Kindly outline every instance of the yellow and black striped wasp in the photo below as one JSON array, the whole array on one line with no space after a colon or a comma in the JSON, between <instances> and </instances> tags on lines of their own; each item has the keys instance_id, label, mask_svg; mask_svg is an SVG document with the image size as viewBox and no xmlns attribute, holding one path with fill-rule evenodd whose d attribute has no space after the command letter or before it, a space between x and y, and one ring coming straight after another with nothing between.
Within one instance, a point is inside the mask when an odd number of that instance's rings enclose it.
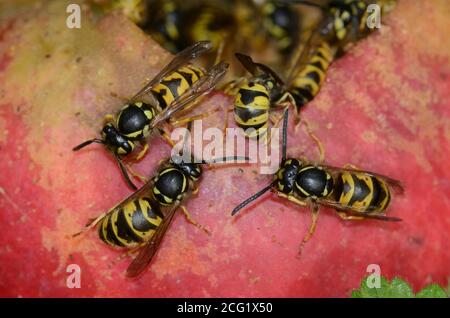
<instances>
[{"instance_id":1,"label":"yellow and black striped wasp","mask_svg":"<svg viewBox=\"0 0 450 318\"><path fill-rule=\"evenodd\" d=\"M140 26L148 33L162 46L173 53L177 53L183 48L197 41L204 40L211 41L213 47L212 51L216 53L216 60L223 56L235 51L255 52L266 51L274 45L275 53L279 52L282 57L289 54L297 43L300 30L299 15L298 10L294 10L293 6L274 0L255 1L251 0L212 0L208 1L202 0L185 1L179 0L151 0L149 4L149 10L152 14L148 18L146 23Z\"/></svg>"},{"instance_id":2,"label":"yellow and black striped wasp","mask_svg":"<svg viewBox=\"0 0 450 318\"><path fill-rule=\"evenodd\" d=\"M332 0L327 3L301 0L285 0L289 3L296 3L319 8L323 13L323 18L317 27L324 38L326 38L327 42L337 46L339 50L338 53L340 55L345 51L348 45L354 43L367 36L373 29L369 28L367 23L369 18L369 5L373 4L378 5L381 10L380 14L384 14L392 10L397 0Z\"/></svg>"},{"instance_id":3,"label":"yellow and black striped wasp","mask_svg":"<svg viewBox=\"0 0 450 318\"><path fill-rule=\"evenodd\" d=\"M312 236L316 227L320 205L335 209L340 217L345 220L354 220L373 219L385 221L402 221L398 218L386 216L386 212L392 197L392 193L394 189L399 193L404 192L400 181L378 174L357 169L350 166L343 168L334 167L329 165L312 163L305 158L287 158L286 154L288 113L288 109L286 109L283 121L282 148L282 159L281 164L272 181L269 185L240 204L233 209L232 215L236 214L244 207L270 190L279 196L285 198L294 203L301 206L309 206L312 212L312 223L307 234L302 241L300 252L305 244Z\"/></svg>"},{"instance_id":4,"label":"yellow and black striped wasp","mask_svg":"<svg viewBox=\"0 0 450 318\"><path fill-rule=\"evenodd\" d=\"M286 2L275 0L254 1L255 7L259 10L261 17L261 23L260 24L268 36L276 46L278 51L282 53L283 57L289 55L298 44L301 30L301 25L300 21L301 19L300 12L297 10L290 4Z\"/></svg>"},{"instance_id":5,"label":"yellow and black striped wasp","mask_svg":"<svg viewBox=\"0 0 450 318\"><path fill-rule=\"evenodd\" d=\"M230 85L226 91L234 96L234 117L238 126L243 128L248 138L259 138L265 136L269 125L270 111L294 105L298 119L301 107L314 98L318 93L324 81L326 72L333 60L335 51L327 42L321 41L319 45L316 44L317 38L313 32L306 44L299 49L299 54L291 70L286 84L274 71L264 64L254 62L252 58L244 54L236 53L236 57L248 72L253 76L249 79L242 79Z\"/></svg>"},{"instance_id":6,"label":"yellow and black striped wasp","mask_svg":"<svg viewBox=\"0 0 450 318\"><path fill-rule=\"evenodd\" d=\"M135 159L140 160L148 150L147 140L153 130L170 118L174 114L204 95L209 93L226 72L228 67L227 63L221 62L206 71L191 64L188 62L211 49L211 42L201 41L192 45L181 52L129 101L115 116L111 115L106 116L106 123L102 129L102 139L96 138L88 140L73 148L73 151L77 151L93 143L99 143L105 145L114 156L128 184L135 190L136 187L130 179L122 161L121 157L131 154L136 148L136 143L140 142L144 146ZM142 101L145 95L149 99L150 103Z\"/></svg>"},{"instance_id":7,"label":"yellow and black striped wasp","mask_svg":"<svg viewBox=\"0 0 450 318\"><path fill-rule=\"evenodd\" d=\"M145 269L155 255L162 240L178 208L182 209L188 221L207 232L202 226L194 221L183 204L191 195L198 193L198 184L202 175L201 164L228 163L237 160L249 160L245 157L226 157L210 160L196 160L191 156L177 155L162 162L155 176L138 190L107 212L88 223L82 231L73 236L76 236L98 226L98 234L101 240L111 246L119 248L126 248L132 251L139 252L127 269L127 277L136 277ZM184 143L189 139L185 137Z\"/></svg>"},{"instance_id":8,"label":"yellow and black striped wasp","mask_svg":"<svg viewBox=\"0 0 450 318\"><path fill-rule=\"evenodd\" d=\"M162 46L173 53L177 53L186 47L198 41L210 41L212 44L212 51L223 50L225 43L230 36L236 25L236 21L232 13L231 2L218 0L206 1L195 0L191 1L169 0L152 0L147 2L149 14L146 22L141 27L148 33ZM221 55L220 51L217 55Z\"/></svg>"}]
</instances>

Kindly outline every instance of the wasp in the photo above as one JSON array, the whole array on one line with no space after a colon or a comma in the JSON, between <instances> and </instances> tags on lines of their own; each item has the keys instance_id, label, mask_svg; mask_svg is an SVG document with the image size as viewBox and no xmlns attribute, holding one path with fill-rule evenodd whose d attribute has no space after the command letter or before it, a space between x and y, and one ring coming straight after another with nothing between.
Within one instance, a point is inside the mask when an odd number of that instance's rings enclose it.
<instances>
[{"instance_id":1,"label":"wasp","mask_svg":"<svg viewBox=\"0 0 450 318\"><path fill-rule=\"evenodd\" d=\"M227 163L237 160L248 160L248 158L238 157L226 157L210 160L196 161L192 156L190 160L184 160L185 156L174 156L162 162L155 176L127 198L111 209L90 222L81 231L73 236L77 236L93 228L98 227L98 234L101 240L112 247L125 248L138 254L129 265L126 273L128 277L136 277L145 269L155 255L162 240L177 210L181 208L188 221L209 233L205 228L193 220L183 203L192 195L197 193L200 179L203 173L202 164Z\"/></svg>"},{"instance_id":2,"label":"wasp","mask_svg":"<svg viewBox=\"0 0 450 318\"><path fill-rule=\"evenodd\" d=\"M267 55L268 42L274 43L276 47L282 54L289 53L296 41L298 21L296 11L292 10L290 6L280 4L278 1L265 1L261 4L257 4L252 0L214 0L210 1L198 0L191 1L171 0L166 1L154 0L150 2L149 8L152 13L145 25L140 26L162 46L173 53L178 52L185 47L197 41L206 40L212 42L212 50L215 54L215 62L235 51L257 51Z\"/></svg>"},{"instance_id":3,"label":"wasp","mask_svg":"<svg viewBox=\"0 0 450 318\"><path fill-rule=\"evenodd\" d=\"M301 4L320 8L324 14L324 18L320 23L318 28L322 36L326 37L327 41L338 46L340 55L346 49L347 44L354 43L368 35L372 30L368 28L367 23L369 16L369 4L377 4L381 9L381 13L384 14L392 10L396 0L379 0L375 1L355 0L333 0L325 5L316 2L299 0L289 0L286 2Z\"/></svg>"},{"instance_id":4,"label":"wasp","mask_svg":"<svg viewBox=\"0 0 450 318\"><path fill-rule=\"evenodd\" d=\"M136 190L136 186L132 183L124 166L121 158L135 152L137 142L145 145L136 157L136 161L140 159L147 153L149 147L146 141L151 133L174 114L203 95L207 94L211 91L226 72L229 64L222 62L211 68L208 72L188 63L211 48L211 42L201 41L192 45L181 52L155 77L132 98L115 116L111 115L106 115L106 122L101 131L101 139L95 138L88 140L73 148L73 151L77 151L93 143L103 144L114 156L119 165L123 175L130 186ZM150 103L144 102L142 98L146 95L150 98Z\"/></svg>"},{"instance_id":5,"label":"wasp","mask_svg":"<svg viewBox=\"0 0 450 318\"><path fill-rule=\"evenodd\" d=\"M296 58L296 62L291 69L286 83L270 68L263 64L254 62L249 56L238 53L234 54L247 71L253 75L250 79L241 79L239 84L232 83L226 91L234 96L234 117L238 126L244 129L247 137L252 138L265 137L269 124L271 111L289 106L294 105L298 117L301 107L314 98L318 93L324 81L327 70L334 59L335 49L323 41L313 50L312 42L308 42L300 51L300 55Z\"/></svg>"},{"instance_id":6,"label":"wasp","mask_svg":"<svg viewBox=\"0 0 450 318\"><path fill-rule=\"evenodd\" d=\"M386 211L391 201L393 190L402 193L403 187L400 181L378 174L357 169L350 166L342 168L310 162L305 158L286 158L288 111L287 108L283 120L282 159L281 164L272 181L269 185L240 204L233 209L232 215L236 214L244 207L270 190L280 197L284 198L300 206L309 206L312 212L312 222L308 232L301 243L300 252L305 243L311 238L316 228L319 210L319 206L331 207L336 210L338 215L345 220L354 220L373 219L385 221L401 221L400 218L386 216Z\"/></svg>"},{"instance_id":7,"label":"wasp","mask_svg":"<svg viewBox=\"0 0 450 318\"><path fill-rule=\"evenodd\" d=\"M259 138L265 136L269 123L270 111L280 105L287 97L284 82L274 71L264 64L254 62L251 57L237 52L235 55L245 69L253 75L249 80L245 79L235 88L227 88L227 91L235 95L234 104L234 117L237 125L245 130L247 137L252 138Z\"/></svg>"},{"instance_id":8,"label":"wasp","mask_svg":"<svg viewBox=\"0 0 450 318\"><path fill-rule=\"evenodd\" d=\"M326 73L329 67L334 60L336 52L336 47L329 45L327 41L321 41L311 53L302 66L292 73L289 87L289 91L292 97L295 102L295 106L298 114L302 106L311 101L319 92L325 80Z\"/></svg>"},{"instance_id":9,"label":"wasp","mask_svg":"<svg viewBox=\"0 0 450 318\"><path fill-rule=\"evenodd\" d=\"M174 54L178 53L186 47L185 35L183 33L184 28L183 27L186 14L184 7L181 7L177 1L172 0L161 1L157 0L148 1L149 10L153 13L142 26L143 29L152 36L152 38L158 42L162 46L169 51Z\"/></svg>"},{"instance_id":10,"label":"wasp","mask_svg":"<svg viewBox=\"0 0 450 318\"><path fill-rule=\"evenodd\" d=\"M294 9L292 5L275 0L265 0L259 7L262 18L262 25L269 38L273 39L278 50L284 55L288 55L297 44L300 30L301 29L300 22L300 13Z\"/></svg>"},{"instance_id":11,"label":"wasp","mask_svg":"<svg viewBox=\"0 0 450 318\"><path fill-rule=\"evenodd\" d=\"M229 36L236 23L229 3L222 1L203 1L185 2L174 0L155 0L150 2L149 7L152 14L147 23L141 27L147 32L161 45L172 53L177 53L194 42L207 40L211 42L213 51L219 51L219 57L224 47L224 43Z\"/></svg>"}]
</instances>

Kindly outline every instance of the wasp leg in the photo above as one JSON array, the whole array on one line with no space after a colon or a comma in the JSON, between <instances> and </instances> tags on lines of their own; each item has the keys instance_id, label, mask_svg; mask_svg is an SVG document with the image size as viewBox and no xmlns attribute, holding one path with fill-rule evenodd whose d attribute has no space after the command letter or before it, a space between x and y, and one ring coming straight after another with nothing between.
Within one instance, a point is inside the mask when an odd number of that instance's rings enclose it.
<instances>
[{"instance_id":1,"label":"wasp leg","mask_svg":"<svg viewBox=\"0 0 450 318\"><path fill-rule=\"evenodd\" d=\"M349 163L347 164L346 165L345 163L344 168L349 169L360 170L362 169L360 169L354 165Z\"/></svg>"},{"instance_id":2,"label":"wasp leg","mask_svg":"<svg viewBox=\"0 0 450 318\"><path fill-rule=\"evenodd\" d=\"M363 220L366 219L362 216L347 215L345 212L337 212L337 213L341 219L348 221L355 220Z\"/></svg>"},{"instance_id":3,"label":"wasp leg","mask_svg":"<svg viewBox=\"0 0 450 318\"><path fill-rule=\"evenodd\" d=\"M186 208L185 206L180 206L184 214L187 221L195 226L200 229L204 231L206 234L211 235L210 231L206 228L194 220L192 218L190 214Z\"/></svg>"},{"instance_id":4,"label":"wasp leg","mask_svg":"<svg viewBox=\"0 0 450 318\"><path fill-rule=\"evenodd\" d=\"M294 203L301 206L307 206L307 203L304 201L298 199L291 195L290 195L277 191L274 192L280 197L285 198Z\"/></svg>"},{"instance_id":5,"label":"wasp leg","mask_svg":"<svg viewBox=\"0 0 450 318\"><path fill-rule=\"evenodd\" d=\"M114 122L114 115L110 114L106 114L108 115L105 115L104 120L107 122Z\"/></svg>"},{"instance_id":6,"label":"wasp leg","mask_svg":"<svg viewBox=\"0 0 450 318\"><path fill-rule=\"evenodd\" d=\"M145 143L143 148L138 154L135 158L136 161L138 161L142 159L148 151L149 147L148 143Z\"/></svg>"},{"instance_id":7,"label":"wasp leg","mask_svg":"<svg viewBox=\"0 0 450 318\"><path fill-rule=\"evenodd\" d=\"M221 90L225 93L225 94L234 96L236 95L238 91L240 86L246 79L245 77L241 77L224 84L224 85Z\"/></svg>"},{"instance_id":8,"label":"wasp leg","mask_svg":"<svg viewBox=\"0 0 450 318\"><path fill-rule=\"evenodd\" d=\"M300 123L304 123L303 124L305 131L312 140L313 140L317 147L319 154L319 162L322 164L325 158L325 150L323 145L321 141L312 131L308 122L303 118L304 119L301 119Z\"/></svg>"},{"instance_id":9,"label":"wasp leg","mask_svg":"<svg viewBox=\"0 0 450 318\"><path fill-rule=\"evenodd\" d=\"M271 120L272 125L271 129L273 128L277 128L279 124L283 118L283 116L280 116L280 118L273 119L273 117L271 116L269 116L270 122ZM271 140L272 136L272 131L268 129L265 135L263 136L265 137L264 139L265 145L270 145Z\"/></svg>"},{"instance_id":10,"label":"wasp leg","mask_svg":"<svg viewBox=\"0 0 450 318\"><path fill-rule=\"evenodd\" d=\"M148 178L136 172L132 169L128 163L125 164L128 172L130 174L134 177L140 180L141 182L146 183L148 182Z\"/></svg>"},{"instance_id":11,"label":"wasp leg","mask_svg":"<svg viewBox=\"0 0 450 318\"><path fill-rule=\"evenodd\" d=\"M72 237L75 237L80 235L88 231L93 228L105 217L107 213L105 212L98 216L98 217L90 219L83 229L80 231L72 235Z\"/></svg>"},{"instance_id":12,"label":"wasp leg","mask_svg":"<svg viewBox=\"0 0 450 318\"><path fill-rule=\"evenodd\" d=\"M318 217L319 213L319 207L317 203L313 201L308 201L308 202L310 206L312 214L312 221L309 229L308 232L305 236L300 244L299 248L298 255L301 256L304 246L311 238L316 230Z\"/></svg>"},{"instance_id":13,"label":"wasp leg","mask_svg":"<svg viewBox=\"0 0 450 318\"><path fill-rule=\"evenodd\" d=\"M222 40L219 45L217 49L216 54L214 65L215 65L219 64L222 59L225 46L225 40Z\"/></svg>"},{"instance_id":14,"label":"wasp leg","mask_svg":"<svg viewBox=\"0 0 450 318\"><path fill-rule=\"evenodd\" d=\"M291 103L287 104L283 103L278 106L283 105L283 115L282 115L275 119L273 119L273 115L271 114L269 117L270 120L272 124L272 127L270 128L277 128L281 122L284 118L285 111L286 111L288 107L290 107ZM268 131L267 135L268 135L266 140L266 145L271 143L272 133Z\"/></svg>"},{"instance_id":15,"label":"wasp leg","mask_svg":"<svg viewBox=\"0 0 450 318\"><path fill-rule=\"evenodd\" d=\"M196 195L196 193L197 195L199 191L199 187L195 187L192 192L192 194Z\"/></svg>"},{"instance_id":16,"label":"wasp leg","mask_svg":"<svg viewBox=\"0 0 450 318\"><path fill-rule=\"evenodd\" d=\"M166 132L166 131L160 128L158 129L160 134L167 143L173 148L175 145L175 144Z\"/></svg>"}]
</instances>

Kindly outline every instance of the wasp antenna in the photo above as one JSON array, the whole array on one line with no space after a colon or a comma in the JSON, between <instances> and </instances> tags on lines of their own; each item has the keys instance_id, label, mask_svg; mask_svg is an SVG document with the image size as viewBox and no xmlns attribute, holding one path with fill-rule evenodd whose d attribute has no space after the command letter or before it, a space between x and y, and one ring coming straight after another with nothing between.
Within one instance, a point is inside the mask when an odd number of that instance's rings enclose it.
<instances>
[{"instance_id":1,"label":"wasp antenna","mask_svg":"<svg viewBox=\"0 0 450 318\"><path fill-rule=\"evenodd\" d=\"M116 160L119 165L121 172L130 188L134 189L132 190L136 190L138 189L135 185L131 180L127 171L122 161L119 156L115 153L114 152L114 156Z\"/></svg>"},{"instance_id":2,"label":"wasp antenna","mask_svg":"<svg viewBox=\"0 0 450 318\"><path fill-rule=\"evenodd\" d=\"M233 216L240 210L247 205L261 196L268 191L275 185L276 181L273 181L273 182L257 193L247 199L234 208L231 214Z\"/></svg>"},{"instance_id":3,"label":"wasp antenna","mask_svg":"<svg viewBox=\"0 0 450 318\"><path fill-rule=\"evenodd\" d=\"M284 163L286 159L287 153L287 134L288 116L288 112L289 108L287 108L284 115L283 122L282 141L282 162Z\"/></svg>"},{"instance_id":4,"label":"wasp antenna","mask_svg":"<svg viewBox=\"0 0 450 318\"><path fill-rule=\"evenodd\" d=\"M97 143L104 144L104 141L100 139L96 138L94 138L89 140L88 140L80 144L72 149L73 151L77 151L85 147L86 146L90 145L92 143Z\"/></svg>"}]
</instances>

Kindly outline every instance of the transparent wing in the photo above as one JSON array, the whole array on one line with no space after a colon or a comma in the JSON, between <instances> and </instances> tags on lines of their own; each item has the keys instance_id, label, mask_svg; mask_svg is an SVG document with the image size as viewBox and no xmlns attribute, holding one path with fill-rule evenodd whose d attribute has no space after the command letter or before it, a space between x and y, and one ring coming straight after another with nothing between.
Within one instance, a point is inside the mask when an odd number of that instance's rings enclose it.
<instances>
[{"instance_id":1,"label":"transparent wing","mask_svg":"<svg viewBox=\"0 0 450 318\"><path fill-rule=\"evenodd\" d=\"M279 84L284 85L284 84L283 80L279 77L277 73L267 66L263 64L254 62L250 56L243 54L239 53L235 53L235 56L248 72L250 72L253 76L257 76L263 74L267 74L273 77Z\"/></svg>"},{"instance_id":2,"label":"transparent wing","mask_svg":"<svg viewBox=\"0 0 450 318\"><path fill-rule=\"evenodd\" d=\"M376 219L386 221L401 221L401 218L392 217L388 217L385 213L375 212L367 212L365 207L360 207L362 208L344 205L332 200L320 198L318 198L317 203L321 205L333 208L340 211L343 211L351 215L364 217L365 218Z\"/></svg>"},{"instance_id":3,"label":"transparent wing","mask_svg":"<svg viewBox=\"0 0 450 318\"><path fill-rule=\"evenodd\" d=\"M150 196L150 191L154 183L152 179L149 181L140 188L134 192L125 199L120 202L106 212L95 218L90 219L83 229L79 232L74 234L73 237L77 236L88 231L93 228L103 220L104 218L118 210L119 210L128 203L135 200L146 196Z\"/></svg>"},{"instance_id":4,"label":"transparent wing","mask_svg":"<svg viewBox=\"0 0 450 318\"><path fill-rule=\"evenodd\" d=\"M129 277L135 277L142 273L149 264L156 253L161 242L168 228L172 221L179 204L175 204L171 209L164 217L163 222L159 226L154 234L151 238L140 250L138 255L133 260L127 269L126 274Z\"/></svg>"},{"instance_id":5,"label":"transparent wing","mask_svg":"<svg viewBox=\"0 0 450 318\"><path fill-rule=\"evenodd\" d=\"M211 42L207 41L199 41L188 47L176 55L170 63L165 67L146 85L130 100L133 101L137 101L141 97L149 92L155 85L159 84L164 77L169 74L181 67L183 65L196 58L202 54L208 51L212 48Z\"/></svg>"},{"instance_id":6,"label":"transparent wing","mask_svg":"<svg viewBox=\"0 0 450 318\"><path fill-rule=\"evenodd\" d=\"M394 189L395 189L397 193L401 194L404 192L404 188L401 182L400 181L381 174L379 174L372 172L361 170L354 168L345 168L330 166L327 165L323 167L325 167L337 173L350 172L355 172L378 178L384 181L385 182Z\"/></svg>"},{"instance_id":7,"label":"transparent wing","mask_svg":"<svg viewBox=\"0 0 450 318\"><path fill-rule=\"evenodd\" d=\"M130 202L142 197L149 196L151 195L151 190L154 184L154 183L153 179L151 179L141 187L131 194L130 195L115 206L109 210L107 214L113 213L115 211Z\"/></svg>"},{"instance_id":8,"label":"transparent wing","mask_svg":"<svg viewBox=\"0 0 450 318\"><path fill-rule=\"evenodd\" d=\"M330 23L330 17L325 17L314 30L310 31L307 35L307 40L303 44L298 46L296 50L293 54L292 63L289 68L286 78L287 87L289 87L298 72L300 68L304 66L314 52L314 50L318 48L321 42L326 40L322 34L322 30L328 27Z\"/></svg>"},{"instance_id":9,"label":"transparent wing","mask_svg":"<svg viewBox=\"0 0 450 318\"><path fill-rule=\"evenodd\" d=\"M201 96L209 93L214 88L217 83L225 74L227 70L229 65L225 62L221 62L213 67L206 75L202 77L196 82L183 94L176 100L155 116L155 117L150 124L150 129L154 128L159 124L169 118L175 113L181 110L187 105L196 99Z\"/></svg>"}]
</instances>

